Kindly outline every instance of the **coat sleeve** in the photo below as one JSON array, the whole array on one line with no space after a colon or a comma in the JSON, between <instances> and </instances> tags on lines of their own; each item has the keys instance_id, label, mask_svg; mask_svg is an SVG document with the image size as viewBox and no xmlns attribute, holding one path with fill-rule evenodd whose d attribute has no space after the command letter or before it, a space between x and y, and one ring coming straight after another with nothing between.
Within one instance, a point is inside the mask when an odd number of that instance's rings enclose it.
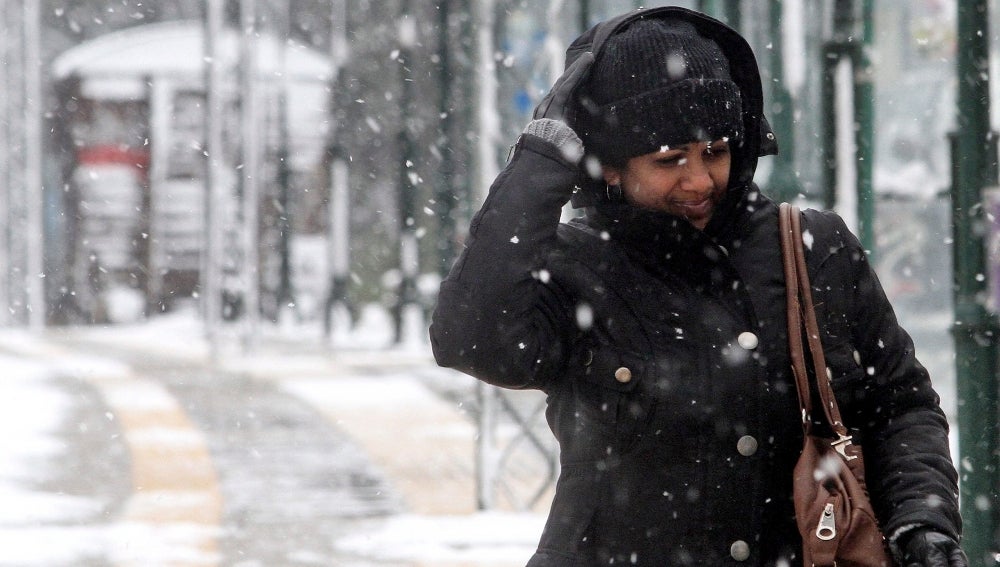
<instances>
[{"instance_id":1,"label":"coat sleeve","mask_svg":"<svg viewBox=\"0 0 1000 567\"><path fill-rule=\"evenodd\" d=\"M836 216L837 230L844 244L836 263L845 267L848 276L844 281L846 326L857 367L855 378L846 381L842 406L846 406L845 421L861 430L865 457L866 479L878 517L887 536L909 526L925 525L958 539L961 531L961 521L958 509L957 473L951 460L947 421L927 371L917 360L911 337L899 324L892 308L859 242L849 231L840 218Z\"/></svg>"},{"instance_id":2,"label":"coat sleeve","mask_svg":"<svg viewBox=\"0 0 1000 567\"><path fill-rule=\"evenodd\" d=\"M435 358L440 365L457 369L492 384L510 388L542 388L565 363L568 339L566 330L571 328L567 303L544 269L545 260L556 248L556 234L562 207L568 200L579 180L580 171L550 143L530 134L523 134L517 142L512 158L494 182L482 207L472 220L465 248L441 286L430 329L431 343Z\"/></svg>"}]
</instances>

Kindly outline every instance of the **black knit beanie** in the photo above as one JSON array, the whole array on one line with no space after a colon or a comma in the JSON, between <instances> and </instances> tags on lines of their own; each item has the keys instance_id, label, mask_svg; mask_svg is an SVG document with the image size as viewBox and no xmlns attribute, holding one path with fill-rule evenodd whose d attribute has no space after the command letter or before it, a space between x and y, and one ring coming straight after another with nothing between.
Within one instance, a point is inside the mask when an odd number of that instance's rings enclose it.
<instances>
[{"instance_id":1,"label":"black knit beanie","mask_svg":"<svg viewBox=\"0 0 1000 567\"><path fill-rule=\"evenodd\" d=\"M715 42L700 35L692 23L662 18L639 19L609 38L600 51L591 72L586 93L590 115L583 117L583 137L586 147L606 164L621 165L629 158L698 140L705 141L727 138L735 141L743 137L740 92L730 73L728 60Z\"/></svg>"}]
</instances>

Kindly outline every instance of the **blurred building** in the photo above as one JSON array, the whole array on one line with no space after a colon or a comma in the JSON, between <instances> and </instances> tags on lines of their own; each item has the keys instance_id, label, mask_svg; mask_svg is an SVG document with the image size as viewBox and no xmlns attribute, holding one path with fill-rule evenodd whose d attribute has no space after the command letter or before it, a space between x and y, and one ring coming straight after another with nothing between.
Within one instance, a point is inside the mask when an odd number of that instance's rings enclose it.
<instances>
[{"instance_id":1,"label":"blurred building","mask_svg":"<svg viewBox=\"0 0 1000 567\"><path fill-rule=\"evenodd\" d=\"M62 117L60 146L71 149L63 172L64 202L69 242L67 276L76 306L95 319L122 319L106 309L138 304L143 312L162 310L197 291L204 247L206 167L205 152L206 96L204 30L201 22L180 21L133 27L98 37L63 52L51 65ZM260 132L265 168L257 173L261 191L259 210L261 242L276 242L274 217L283 213L276 208L280 165L287 165L287 180L302 209L316 208L317 203L301 202L324 194L315 173L322 169L329 110L330 66L325 54L263 34L256 38L258 76L255 87L261 101ZM218 41L225 68L224 170L231 173L223 193L228 196L223 217L229 240L235 242L240 181L239 68L241 39L238 30L227 29ZM274 254L263 254L262 277L268 278L267 260ZM287 164L276 158L287 143ZM287 107L287 116L280 107L283 100Z\"/></svg>"}]
</instances>

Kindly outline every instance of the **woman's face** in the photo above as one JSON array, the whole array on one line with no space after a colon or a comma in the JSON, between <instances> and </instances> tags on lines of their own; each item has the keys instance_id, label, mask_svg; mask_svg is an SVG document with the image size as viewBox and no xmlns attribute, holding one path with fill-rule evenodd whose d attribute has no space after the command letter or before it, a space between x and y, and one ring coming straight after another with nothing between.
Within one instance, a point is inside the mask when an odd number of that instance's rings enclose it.
<instances>
[{"instance_id":1,"label":"woman's face","mask_svg":"<svg viewBox=\"0 0 1000 567\"><path fill-rule=\"evenodd\" d=\"M665 147L658 151L629 159L623 168L604 167L604 178L609 185L620 185L627 201L636 206L665 212L685 218L698 229L704 229L711 217L717 204L722 200L728 185L731 161L728 143L724 139L711 142L694 142L674 147Z\"/></svg>"}]
</instances>

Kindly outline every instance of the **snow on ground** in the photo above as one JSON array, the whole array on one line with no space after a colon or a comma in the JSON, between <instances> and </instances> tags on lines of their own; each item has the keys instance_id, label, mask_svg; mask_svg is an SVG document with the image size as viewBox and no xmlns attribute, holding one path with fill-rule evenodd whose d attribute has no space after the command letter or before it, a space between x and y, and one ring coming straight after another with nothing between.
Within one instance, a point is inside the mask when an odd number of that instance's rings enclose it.
<instances>
[{"instance_id":1,"label":"snow on ground","mask_svg":"<svg viewBox=\"0 0 1000 567\"><path fill-rule=\"evenodd\" d=\"M69 495L49 493L39 489L37 485L46 478L45 472L56 465L65 448L57 436L61 418L72 404L68 394L58 389L51 379L51 375L43 364L0 355L0 429L3 433L0 443L0 500L6 504L0 507L0 527L68 520L93 513L99 506L90 500Z\"/></svg>"},{"instance_id":2,"label":"snow on ground","mask_svg":"<svg viewBox=\"0 0 1000 567\"><path fill-rule=\"evenodd\" d=\"M9 483L35 480L38 469L45 467L52 458L59 455L60 447L55 434L59 425L59 417L69 405L66 395L57 390L49 380L44 365L7 356L0 356L3 378L0 382L0 429L5 433L0 440L0 447L6 457L0 460L0 492L20 492ZM0 521L7 523L13 520L24 520L23 511L17 513L9 507L0 507ZM10 517L14 512L19 517Z\"/></svg>"},{"instance_id":3,"label":"snow on ground","mask_svg":"<svg viewBox=\"0 0 1000 567\"><path fill-rule=\"evenodd\" d=\"M343 538L337 544L339 549L380 560L403 561L414 561L424 565L460 564L465 565L497 565L512 566L525 564L533 552L544 523L542 515L494 512L484 512L466 516L421 516L403 515L395 517L370 530Z\"/></svg>"},{"instance_id":4,"label":"snow on ground","mask_svg":"<svg viewBox=\"0 0 1000 567\"><path fill-rule=\"evenodd\" d=\"M38 481L56 469L67 448L58 433L73 404L72 395L61 388L56 376L91 378L97 376L124 377L131 372L125 362L100 354L67 353L46 343L45 338L20 329L2 329L0 337L0 394L0 502L0 566L40 566L77 565L100 558L137 559L150 566L191 559L176 555L187 546L178 544L185 534L148 533L146 538L136 530L148 529L120 519L96 520L101 503L78 497L45 491ZM461 515L424 515L408 514L369 520L363 530L353 531L336 542L337 549L379 564L450 565L495 567L523 565L534 550L544 522L544 515L494 512L478 512ZM210 350L195 314L182 313L143 323L105 327L71 329L66 332L85 333L89 340L160 354L170 353L185 362L207 359ZM275 343L252 356L224 353L220 364L235 369L253 366L258 373L279 368L303 377L294 381L297 396L321 401L328 396L328 384L315 378L330 370L330 357L292 345L279 346L285 338L278 332ZM343 354L362 364L412 364L421 360L432 366L429 351L409 347L396 350L376 348L387 339L384 316L367 312L354 350ZM401 407L433 394L418 379L403 372L391 373L398 396L381 398L378 403ZM127 402L139 406L154 404L137 388ZM352 395L353 403L364 404L373 402ZM166 545L162 538L169 535L174 544ZM122 541L130 542L131 549L120 548ZM306 330L318 339L319 331Z\"/></svg>"},{"instance_id":5,"label":"snow on ground","mask_svg":"<svg viewBox=\"0 0 1000 567\"><path fill-rule=\"evenodd\" d=\"M57 435L62 418L71 406L71 398L54 383L52 368L46 363L0 354L0 445L0 502L5 503L0 508L0 565L70 565L78 558L98 553L101 547L100 531L87 527L68 527L60 524L71 524L98 511L101 504L90 499L45 491L40 485L50 471L54 471L66 449Z\"/></svg>"}]
</instances>

